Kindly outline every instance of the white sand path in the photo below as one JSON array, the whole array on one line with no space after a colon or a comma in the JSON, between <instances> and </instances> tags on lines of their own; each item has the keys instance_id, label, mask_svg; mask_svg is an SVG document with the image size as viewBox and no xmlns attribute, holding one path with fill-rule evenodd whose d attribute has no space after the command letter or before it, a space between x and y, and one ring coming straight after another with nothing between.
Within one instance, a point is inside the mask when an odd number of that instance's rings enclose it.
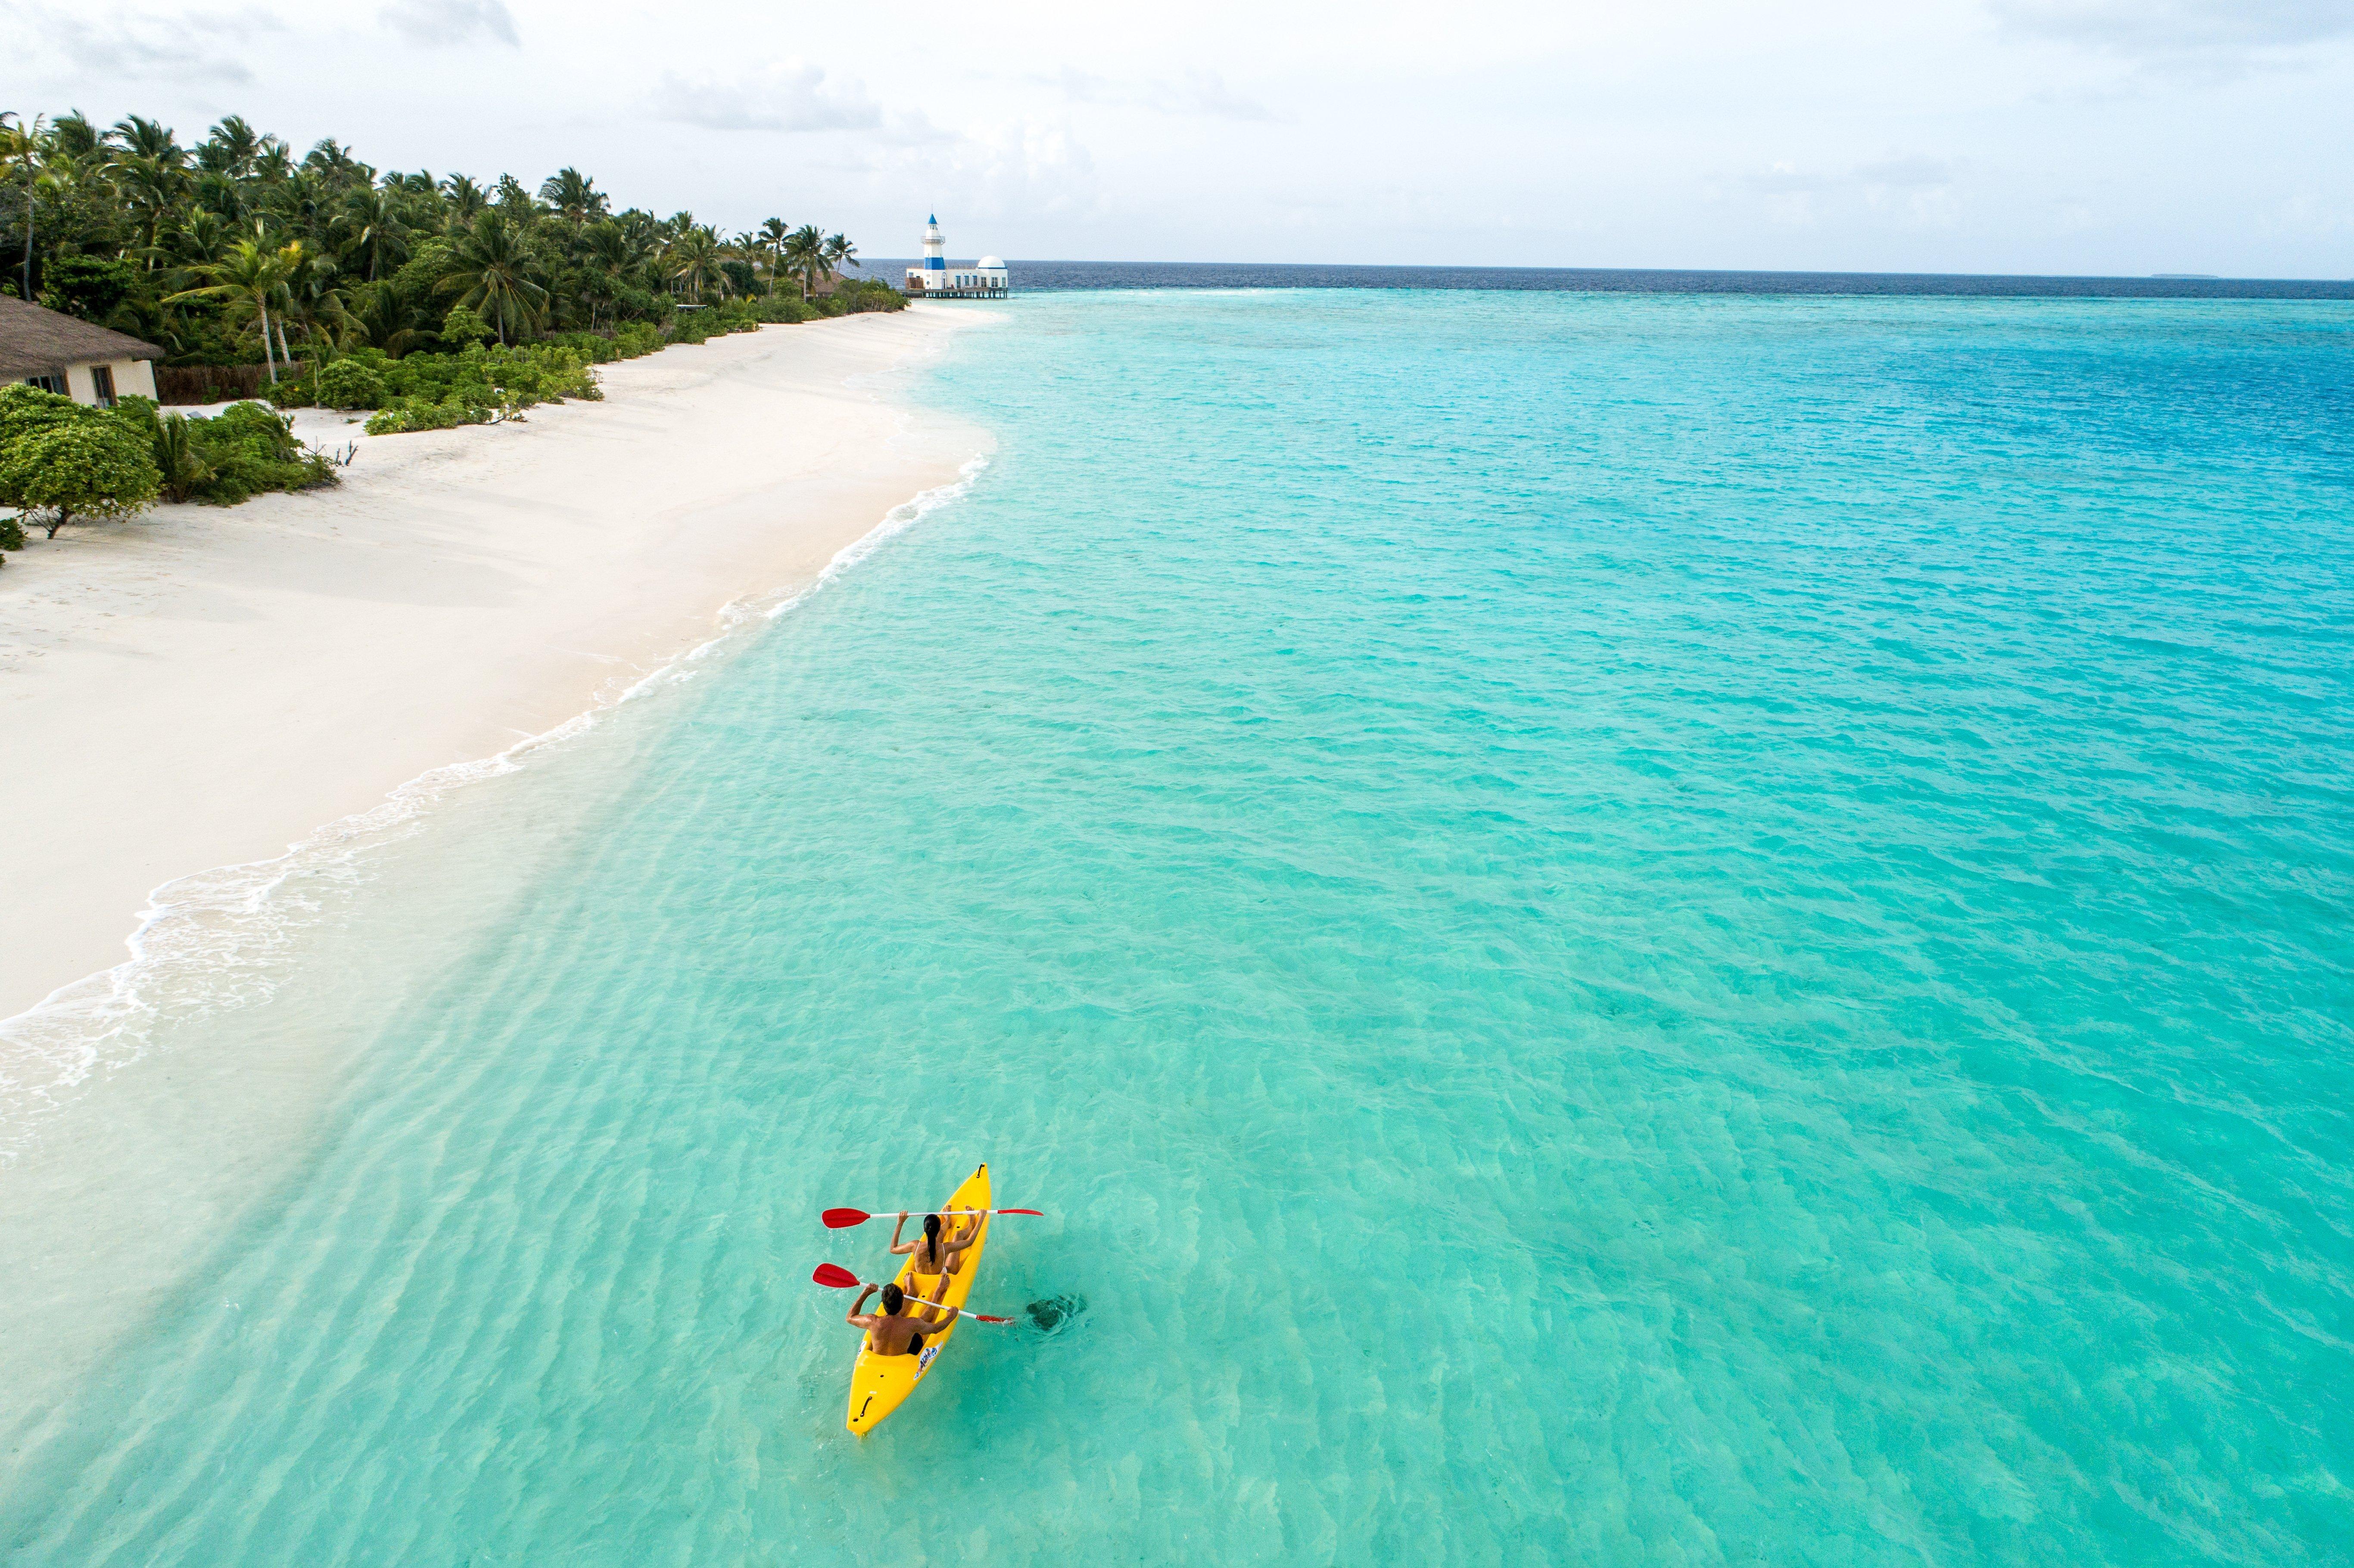
<instances>
[{"instance_id":1,"label":"white sand path","mask_svg":"<svg viewBox=\"0 0 2354 1568\"><path fill-rule=\"evenodd\" d=\"M0 842L0 1019L30 1009L56 988L118 964L151 889L193 872L271 858L323 824L374 807L398 785L437 767L491 756L581 713L716 632L728 603L805 581L897 504L943 483L991 442L981 429L885 400L874 376L925 358L973 315L921 309L742 334L600 369L606 400L535 409L525 423L371 440L334 414L304 414L298 433L323 445L359 444L341 489L217 508L167 505L133 523L73 529L10 556L0 575L0 738L16 808Z\"/></svg>"}]
</instances>

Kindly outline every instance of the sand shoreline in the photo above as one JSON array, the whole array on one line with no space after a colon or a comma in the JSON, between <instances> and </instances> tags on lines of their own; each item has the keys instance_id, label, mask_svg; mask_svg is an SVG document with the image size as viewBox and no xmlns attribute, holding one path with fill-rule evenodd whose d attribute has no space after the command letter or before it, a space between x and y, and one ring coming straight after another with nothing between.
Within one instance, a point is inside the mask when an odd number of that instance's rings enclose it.
<instances>
[{"instance_id":1,"label":"sand shoreline","mask_svg":"<svg viewBox=\"0 0 2354 1568\"><path fill-rule=\"evenodd\" d=\"M164 506L142 522L69 532L12 557L0 575L0 722L27 807L0 842L0 1020L118 964L153 891L196 873L265 861L435 769L492 758L591 710L721 631L727 606L810 582L835 556L917 494L951 483L990 440L979 428L885 400L868 379L925 358L973 315L917 310L741 334L602 368L605 401L538 409L523 424L371 439L333 414L306 413L298 434L360 449L339 491L261 498L234 509Z\"/></svg>"}]
</instances>

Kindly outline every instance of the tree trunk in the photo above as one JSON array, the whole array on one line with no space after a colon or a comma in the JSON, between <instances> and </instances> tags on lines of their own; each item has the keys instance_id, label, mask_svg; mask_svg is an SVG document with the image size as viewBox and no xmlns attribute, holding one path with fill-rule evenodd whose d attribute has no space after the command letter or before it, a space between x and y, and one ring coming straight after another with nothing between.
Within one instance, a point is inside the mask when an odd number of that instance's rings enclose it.
<instances>
[{"instance_id":1,"label":"tree trunk","mask_svg":"<svg viewBox=\"0 0 2354 1568\"><path fill-rule=\"evenodd\" d=\"M58 508L47 524L47 538L53 541L58 530L68 519L69 514L67 509L61 506Z\"/></svg>"},{"instance_id":2,"label":"tree trunk","mask_svg":"<svg viewBox=\"0 0 2354 1568\"><path fill-rule=\"evenodd\" d=\"M270 382L275 385L278 378L276 361L270 334L270 322L266 304L256 303L260 321L265 351L265 359Z\"/></svg>"}]
</instances>

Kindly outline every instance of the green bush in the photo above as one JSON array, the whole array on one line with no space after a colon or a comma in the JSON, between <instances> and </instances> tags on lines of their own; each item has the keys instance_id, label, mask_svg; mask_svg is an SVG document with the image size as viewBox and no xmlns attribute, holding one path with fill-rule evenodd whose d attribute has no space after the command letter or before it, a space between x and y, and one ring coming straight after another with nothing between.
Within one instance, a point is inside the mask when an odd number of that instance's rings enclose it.
<instances>
[{"instance_id":1,"label":"green bush","mask_svg":"<svg viewBox=\"0 0 2354 1568\"><path fill-rule=\"evenodd\" d=\"M156 499L161 477L133 429L93 409L88 418L45 424L11 439L0 451L0 502L27 513L45 513L38 521L50 539L69 521L124 517L134 514Z\"/></svg>"},{"instance_id":2,"label":"green bush","mask_svg":"<svg viewBox=\"0 0 2354 1568\"><path fill-rule=\"evenodd\" d=\"M20 520L14 516L0 518L0 552L25 549L27 542Z\"/></svg>"},{"instance_id":3,"label":"green bush","mask_svg":"<svg viewBox=\"0 0 2354 1568\"><path fill-rule=\"evenodd\" d=\"M355 358L343 358L329 365L317 373L318 401L324 407L346 410L378 408L385 397L385 386L379 376L366 364Z\"/></svg>"},{"instance_id":4,"label":"green bush","mask_svg":"<svg viewBox=\"0 0 2354 1568\"><path fill-rule=\"evenodd\" d=\"M0 386L0 454L16 440L35 430L80 418L86 409L69 398L21 383Z\"/></svg>"},{"instance_id":5,"label":"green bush","mask_svg":"<svg viewBox=\"0 0 2354 1568\"><path fill-rule=\"evenodd\" d=\"M272 405L280 408L288 408L316 406L319 400L317 384L308 367L301 374L282 376L277 381L268 385L264 394Z\"/></svg>"},{"instance_id":6,"label":"green bush","mask_svg":"<svg viewBox=\"0 0 2354 1568\"><path fill-rule=\"evenodd\" d=\"M444 317L440 334L446 343L459 345L489 344L497 336L496 332L478 313L463 305L451 306Z\"/></svg>"},{"instance_id":7,"label":"green bush","mask_svg":"<svg viewBox=\"0 0 2354 1568\"><path fill-rule=\"evenodd\" d=\"M410 354L376 370L384 393L377 414L366 425L369 434L408 433L490 421L493 417L565 398L602 399L586 351L567 342L546 342L514 347L472 345L457 355Z\"/></svg>"},{"instance_id":8,"label":"green bush","mask_svg":"<svg viewBox=\"0 0 2354 1568\"><path fill-rule=\"evenodd\" d=\"M132 515L154 501L161 482L133 421L143 412L152 418L153 403L133 397L128 420L22 384L0 387L0 503L27 514L46 514L33 520L51 537L69 521ZM23 517L12 523L13 535L22 548Z\"/></svg>"},{"instance_id":9,"label":"green bush","mask_svg":"<svg viewBox=\"0 0 2354 1568\"><path fill-rule=\"evenodd\" d=\"M291 419L260 402L235 403L213 418L161 412L146 398L125 397L111 416L143 441L164 499L227 505L239 503L259 493L305 490L340 482L334 465L302 445L292 433Z\"/></svg>"},{"instance_id":10,"label":"green bush","mask_svg":"<svg viewBox=\"0 0 2354 1568\"><path fill-rule=\"evenodd\" d=\"M371 436L434 430L489 422L495 410L488 406L456 400L436 402L419 397L389 402L368 418L364 429Z\"/></svg>"}]
</instances>

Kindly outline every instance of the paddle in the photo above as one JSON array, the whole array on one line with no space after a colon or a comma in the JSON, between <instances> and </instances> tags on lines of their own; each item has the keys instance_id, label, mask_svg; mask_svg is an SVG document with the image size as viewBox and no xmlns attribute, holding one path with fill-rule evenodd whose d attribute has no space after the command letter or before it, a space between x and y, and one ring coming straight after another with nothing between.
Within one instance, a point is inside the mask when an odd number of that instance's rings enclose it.
<instances>
[{"instance_id":1,"label":"paddle","mask_svg":"<svg viewBox=\"0 0 2354 1568\"><path fill-rule=\"evenodd\" d=\"M879 1216L852 1208L836 1208L824 1211L822 1216L823 1224L829 1228L838 1229L854 1226ZM1031 1209L1013 1208L981 1211L926 1211L920 1213L938 1213L945 1216L957 1216L999 1214L1018 1214L1043 1217L1043 1212ZM881 1217L907 1218L915 1217L916 1212L908 1212L903 1214L886 1214Z\"/></svg>"},{"instance_id":2,"label":"paddle","mask_svg":"<svg viewBox=\"0 0 2354 1568\"><path fill-rule=\"evenodd\" d=\"M862 1281L848 1270L831 1264L821 1264L811 1276L815 1283L832 1288L847 1288L865 1286L868 1282ZM970 1318L986 1323L1003 1324L1016 1321L1011 1318L993 1316L960 1309L960 1318ZM946 1309L943 1304L907 1296L906 1300L916 1305Z\"/></svg>"}]
</instances>

